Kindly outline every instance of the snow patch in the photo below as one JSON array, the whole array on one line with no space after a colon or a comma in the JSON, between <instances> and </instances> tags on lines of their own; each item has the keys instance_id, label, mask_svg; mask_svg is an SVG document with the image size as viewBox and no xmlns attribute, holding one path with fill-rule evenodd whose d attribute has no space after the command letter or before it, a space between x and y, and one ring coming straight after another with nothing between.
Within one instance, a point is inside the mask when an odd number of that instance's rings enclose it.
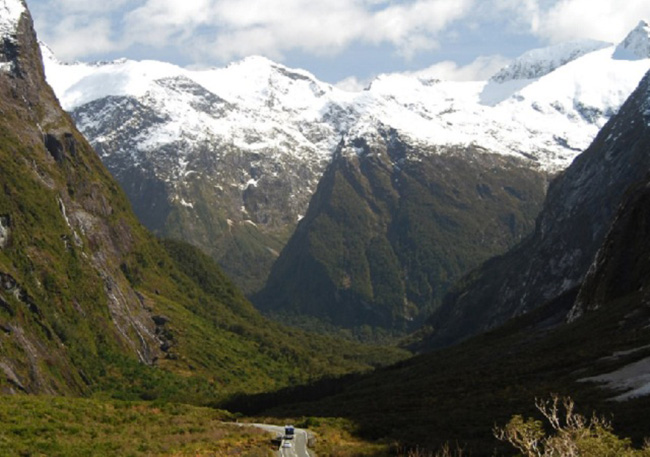
<instances>
[{"instance_id":1,"label":"snow patch","mask_svg":"<svg viewBox=\"0 0 650 457\"><path fill-rule=\"evenodd\" d=\"M536 81L538 79L516 79L512 80L500 81L491 80L487 83L480 94L480 100L481 104L492 107L511 97L518 92Z\"/></svg>"},{"instance_id":2,"label":"snow patch","mask_svg":"<svg viewBox=\"0 0 650 457\"><path fill-rule=\"evenodd\" d=\"M0 36L7 38L12 38L16 33L19 21L22 15L26 10L24 3L20 0L0 0Z\"/></svg>"},{"instance_id":3,"label":"snow patch","mask_svg":"<svg viewBox=\"0 0 650 457\"><path fill-rule=\"evenodd\" d=\"M612 398L612 400L620 402L650 394L650 356L637 362L628 365L615 371L602 375L581 379L580 382L593 382L603 384L603 387L613 390L625 392Z\"/></svg>"},{"instance_id":4,"label":"snow patch","mask_svg":"<svg viewBox=\"0 0 650 457\"><path fill-rule=\"evenodd\" d=\"M0 216L0 249L5 248L9 240L9 237L11 233L10 220L9 216Z\"/></svg>"},{"instance_id":5,"label":"snow patch","mask_svg":"<svg viewBox=\"0 0 650 457\"><path fill-rule=\"evenodd\" d=\"M180 199L180 204L185 207L194 208L194 204L188 202L183 198Z\"/></svg>"}]
</instances>

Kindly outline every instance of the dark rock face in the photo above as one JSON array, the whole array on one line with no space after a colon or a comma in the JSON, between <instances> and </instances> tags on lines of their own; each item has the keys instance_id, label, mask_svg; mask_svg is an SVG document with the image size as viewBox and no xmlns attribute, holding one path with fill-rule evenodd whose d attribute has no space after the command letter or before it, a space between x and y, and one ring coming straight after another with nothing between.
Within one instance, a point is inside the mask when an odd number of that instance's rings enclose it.
<instances>
[{"instance_id":1,"label":"dark rock face","mask_svg":"<svg viewBox=\"0 0 650 457\"><path fill-rule=\"evenodd\" d=\"M600 308L621 298L645 294L650 276L650 228L650 180L647 176L644 181L631 187L626 193L624 202L621 206L603 244L599 250L581 286L574 306L569 315L569 320L573 321L586 313Z\"/></svg>"},{"instance_id":2,"label":"dark rock face","mask_svg":"<svg viewBox=\"0 0 650 457\"><path fill-rule=\"evenodd\" d=\"M374 138L357 138L343 143L321 181L305 216L274 266L266 288L253 299L259 308L273 313L307 315L338 326L351 328L367 325L398 331L413 329L432 311L436 309L451 283L472 267L515 244L531 230L545 190L545 176L513 160L470 148L439 151L417 150L392 130Z\"/></svg>"},{"instance_id":3,"label":"dark rock face","mask_svg":"<svg viewBox=\"0 0 650 457\"><path fill-rule=\"evenodd\" d=\"M62 135L58 135L52 132L44 134L44 143L46 148L52 157L57 163L61 164L65 158L66 154L73 157L76 155L76 142L72 133L68 132L64 132Z\"/></svg>"},{"instance_id":4,"label":"dark rock face","mask_svg":"<svg viewBox=\"0 0 650 457\"><path fill-rule=\"evenodd\" d=\"M504 255L489 261L463 279L445 299L444 307L428 321L434 332L428 343L431 346L447 345L496 326L509 318L529 311L581 285L597 251L600 247L628 188L642 179L650 169L650 130L648 126L650 89L650 75L646 75L637 89L622 107L620 111L602 130L589 148L559 177L551 183L543 210L536 224L535 232L518 247Z\"/></svg>"}]
</instances>

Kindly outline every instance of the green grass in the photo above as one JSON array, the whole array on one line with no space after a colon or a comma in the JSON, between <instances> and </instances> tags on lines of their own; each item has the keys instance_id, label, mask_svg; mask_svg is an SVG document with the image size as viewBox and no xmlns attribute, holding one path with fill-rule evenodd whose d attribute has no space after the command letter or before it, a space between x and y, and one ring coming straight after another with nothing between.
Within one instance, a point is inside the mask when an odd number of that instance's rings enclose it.
<instances>
[{"instance_id":1,"label":"green grass","mask_svg":"<svg viewBox=\"0 0 650 457\"><path fill-rule=\"evenodd\" d=\"M253 428L236 426L225 422L233 420L232 416L223 411L170 403L163 404L49 397L23 396L1 396L0 401L0 456L66 456L206 456L237 455L253 457L267 457L271 448L268 434Z\"/></svg>"}]
</instances>

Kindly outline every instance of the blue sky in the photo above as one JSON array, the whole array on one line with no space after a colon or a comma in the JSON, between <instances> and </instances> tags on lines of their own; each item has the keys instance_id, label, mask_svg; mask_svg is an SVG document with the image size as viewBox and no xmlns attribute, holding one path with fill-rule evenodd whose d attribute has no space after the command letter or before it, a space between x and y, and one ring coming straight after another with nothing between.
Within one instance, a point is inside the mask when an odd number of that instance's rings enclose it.
<instances>
[{"instance_id":1,"label":"blue sky","mask_svg":"<svg viewBox=\"0 0 650 457\"><path fill-rule=\"evenodd\" d=\"M438 77L461 80L486 78L509 60L530 49L568 40L587 38L618 42L642 19L650 19L650 0L413 0L198 0L27 0L40 38L47 43L61 60L106 60L121 58L164 60L184 66L201 67L221 66L249 55L262 55L291 67L304 68L329 83L361 84L380 73L413 71L430 68Z\"/></svg>"}]
</instances>

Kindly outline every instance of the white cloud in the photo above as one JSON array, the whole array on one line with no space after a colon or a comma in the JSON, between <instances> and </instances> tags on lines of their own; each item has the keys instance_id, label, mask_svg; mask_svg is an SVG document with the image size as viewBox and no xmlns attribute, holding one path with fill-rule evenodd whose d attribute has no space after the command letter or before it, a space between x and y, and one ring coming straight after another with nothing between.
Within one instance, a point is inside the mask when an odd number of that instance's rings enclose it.
<instances>
[{"instance_id":1,"label":"white cloud","mask_svg":"<svg viewBox=\"0 0 650 457\"><path fill-rule=\"evenodd\" d=\"M335 86L339 89L350 92L358 92L362 91L367 88L371 80L359 79L356 77L352 76L344 79L336 83Z\"/></svg>"},{"instance_id":2,"label":"white cloud","mask_svg":"<svg viewBox=\"0 0 650 457\"><path fill-rule=\"evenodd\" d=\"M455 81L483 81L488 79L497 72L508 64L511 60L499 55L492 56L483 56L479 57L469 64L460 66L456 63L452 61L446 61L440 62L423 70L408 74L419 77Z\"/></svg>"},{"instance_id":3,"label":"white cloud","mask_svg":"<svg viewBox=\"0 0 650 457\"><path fill-rule=\"evenodd\" d=\"M100 19L87 23L87 19L77 16L69 16L52 26L51 32L54 38L47 43L55 52L58 58L65 60L73 60L81 56L91 54L97 54L115 51L121 47L111 37L111 24L109 20L104 19Z\"/></svg>"},{"instance_id":4,"label":"white cloud","mask_svg":"<svg viewBox=\"0 0 650 457\"><path fill-rule=\"evenodd\" d=\"M187 56L197 64L212 64L236 59L253 54L261 54L277 60L294 51L313 56L334 56L354 46L391 52L407 60L435 50L444 50L445 40L459 39L458 33L465 29L495 33L494 24L507 29L503 36L532 35L550 43L577 38L591 38L618 42L643 18L650 19L650 0L626 0L624 7L616 0L321 0L27 0L36 20L39 34L62 59L74 59L145 47ZM448 80L478 78L490 71L489 57L461 67L449 61L438 64L435 70Z\"/></svg>"},{"instance_id":5,"label":"white cloud","mask_svg":"<svg viewBox=\"0 0 650 457\"><path fill-rule=\"evenodd\" d=\"M258 0L243 2L236 0L221 0L215 3L214 18L218 31L212 39L211 53L222 59L229 59L252 54L263 54L273 57L277 57L290 50L301 50L322 55L338 53L356 39L358 39L366 21L366 13L357 3L344 0L331 0L327 2L317 2L301 0L276 0L271 8L268 1ZM210 42L210 37L205 37L206 41Z\"/></svg>"},{"instance_id":6,"label":"white cloud","mask_svg":"<svg viewBox=\"0 0 650 457\"><path fill-rule=\"evenodd\" d=\"M56 52L61 53L58 43L65 43L64 54L80 57L94 50L120 49L135 45L144 45L159 48L174 46L187 49L198 58L217 57L223 60L238 58L251 54L262 54L276 58L295 50L322 55L334 55L355 44L392 46L397 53L407 58L439 46L439 35L453 23L469 14L476 0L325 0L317 2L309 0L141 0L137 2L94 0L56 0L48 6L46 0L33 0L42 14L59 14L64 18L70 14L85 14L85 22L76 21L66 30L43 20L38 21L46 28L44 32ZM64 35L87 37L87 31L101 26L100 43L94 44L80 41L75 48L74 41ZM107 42L113 36L112 45Z\"/></svg>"},{"instance_id":7,"label":"white cloud","mask_svg":"<svg viewBox=\"0 0 650 457\"><path fill-rule=\"evenodd\" d=\"M278 56L289 50L297 50L324 55L337 53L354 43L377 45L387 43L393 45L401 55L410 56L420 51L431 49L437 46L436 36L454 21L459 19L468 12L474 0L418 0L398 3L363 0L332 0L316 2L309 0L276 0L272 7L266 0L255 0L244 2L237 0L219 0L214 4L215 20L220 32L214 41L213 53L222 58L231 58L253 53L263 53Z\"/></svg>"},{"instance_id":8,"label":"white cloud","mask_svg":"<svg viewBox=\"0 0 650 457\"><path fill-rule=\"evenodd\" d=\"M560 0L550 7L543 10L541 14L539 27L536 32L545 39L551 42L559 42L579 38L590 38L613 42L619 42L637 25L640 19L650 19L650 2L646 0L597 0Z\"/></svg>"},{"instance_id":9,"label":"white cloud","mask_svg":"<svg viewBox=\"0 0 650 457\"><path fill-rule=\"evenodd\" d=\"M436 79L450 81L484 81L488 79L504 67L509 64L511 60L500 55L484 56L479 57L472 62L466 65L459 65L452 61L445 61L437 63L425 69L411 72L401 72L400 74L405 76L426 79ZM351 92L358 92L367 88L374 78L366 79L362 79L352 76L339 81L334 85L339 89Z\"/></svg>"},{"instance_id":10,"label":"white cloud","mask_svg":"<svg viewBox=\"0 0 650 457\"><path fill-rule=\"evenodd\" d=\"M103 0L56 0L52 2L54 7L58 8L60 11L64 11L68 13L77 13L81 12L88 13L103 13L120 10L121 7L126 4L129 0L109 0L111 1Z\"/></svg>"}]
</instances>

